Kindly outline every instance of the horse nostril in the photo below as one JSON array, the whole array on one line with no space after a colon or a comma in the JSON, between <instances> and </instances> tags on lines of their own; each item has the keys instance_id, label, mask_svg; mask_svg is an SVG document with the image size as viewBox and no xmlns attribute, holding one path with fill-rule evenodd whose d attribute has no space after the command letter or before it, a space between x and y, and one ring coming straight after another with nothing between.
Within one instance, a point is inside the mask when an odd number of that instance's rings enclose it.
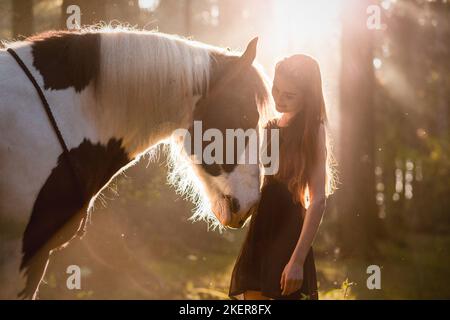
<instances>
[{"instance_id":1,"label":"horse nostril","mask_svg":"<svg viewBox=\"0 0 450 320\"><path fill-rule=\"evenodd\" d=\"M232 213L238 213L240 210L240 205L238 199L237 199L233 197L232 198L230 204L231 205L231 209Z\"/></svg>"},{"instance_id":2,"label":"horse nostril","mask_svg":"<svg viewBox=\"0 0 450 320\"><path fill-rule=\"evenodd\" d=\"M240 209L240 205L238 199L229 195L225 195L224 197L226 198L229 203L231 212L234 213L238 213Z\"/></svg>"}]
</instances>

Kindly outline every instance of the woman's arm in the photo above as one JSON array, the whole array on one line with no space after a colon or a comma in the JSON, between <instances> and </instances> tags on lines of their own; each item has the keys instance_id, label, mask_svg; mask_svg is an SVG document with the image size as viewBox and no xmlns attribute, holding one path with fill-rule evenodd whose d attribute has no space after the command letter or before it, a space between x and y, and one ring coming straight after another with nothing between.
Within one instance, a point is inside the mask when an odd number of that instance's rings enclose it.
<instances>
[{"instance_id":1,"label":"woman's arm","mask_svg":"<svg viewBox=\"0 0 450 320\"><path fill-rule=\"evenodd\" d=\"M286 295L290 294L298 290L301 286L303 279L303 266L307 255L311 247L317 232L325 210L326 204L325 188L326 180L326 152L325 129L323 123L319 128L317 150L317 161L313 169L309 185L310 204L306 212L301 233L299 239L290 259L283 272L281 279L281 283L282 293Z\"/></svg>"},{"instance_id":2,"label":"woman's arm","mask_svg":"<svg viewBox=\"0 0 450 320\"><path fill-rule=\"evenodd\" d=\"M325 210L326 204L325 188L326 180L326 152L325 129L323 124L319 126L317 152L317 161L313 168L311 178L309 185L310 205L306 211L302 231L300 235L299 240L294 251L291 259L302 266L305 260L311 246L316 235Z\"/></svg>"}]
</instances>

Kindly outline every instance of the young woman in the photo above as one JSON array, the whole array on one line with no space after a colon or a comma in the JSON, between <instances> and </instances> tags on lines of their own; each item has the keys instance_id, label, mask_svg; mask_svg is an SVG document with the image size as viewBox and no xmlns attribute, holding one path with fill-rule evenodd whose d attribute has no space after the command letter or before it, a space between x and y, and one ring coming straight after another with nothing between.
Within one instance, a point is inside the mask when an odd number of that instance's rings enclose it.
<instances>
[{"instance_id":1,"label":"young woman","mask_svg":"<svg viewBox=\"0 0 450 320\"><path fill-rule=\"evenodd\" d=\"M334 163L326 133L327 118L322 89L321 75L318 63L311 57L304 55L294 55L279 62L276 67L272 92L277 110L282 117L269 121L267 129L280 129L279 168L277 175L265 175L261 199L256 211L252 216L246 238L233 270L229 293L231 299L243 298L247 300L278 299L318 299L317 281L313 253L311 248L326 206L326 199L333 191L335 186Z\"/></svg>"}]
</instances>

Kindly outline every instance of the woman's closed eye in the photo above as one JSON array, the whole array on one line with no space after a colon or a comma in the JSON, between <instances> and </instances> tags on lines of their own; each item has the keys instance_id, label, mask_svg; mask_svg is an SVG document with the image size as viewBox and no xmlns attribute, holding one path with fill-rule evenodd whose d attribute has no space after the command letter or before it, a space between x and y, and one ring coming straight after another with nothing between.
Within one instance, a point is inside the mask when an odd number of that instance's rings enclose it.
<instances>
[{"instance_id":1,"label":"woman's closed eye","mask_svg":"<svg viewBox=\"0 0 450 320\"><path fill-rule=\"evenodd\" d=\"M283 97L288 100L292 100L295 99L296 95L291 93L285 93L284 92Z\"/></svg>"},{"instance_id":2,"label":"woman's closed eye","mask_svg":"<svg viewBox=\"0 0 450 320\"><path fill-rule=\"evenodd\" d=\"M285 95L285 98L288 100L292 100L296 97L293 95Z\"/></svg>"}]
</instances>

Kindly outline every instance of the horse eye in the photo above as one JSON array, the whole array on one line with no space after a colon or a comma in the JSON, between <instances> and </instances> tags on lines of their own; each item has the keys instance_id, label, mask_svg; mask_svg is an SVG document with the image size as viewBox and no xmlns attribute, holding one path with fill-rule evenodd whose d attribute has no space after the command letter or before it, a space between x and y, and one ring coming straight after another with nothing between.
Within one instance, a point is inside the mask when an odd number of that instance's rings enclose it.
<instances>
[{"instance_id":1,"label":"horse eye","mask_svg":"<svg viewBox=\"0 0 450 320\"><path fill-rule=\"evenodd\" d=\"M221 166L223 170L227 173L231 173L233 171L236 166L236 164L222 164Z\"/></svg>"},{"instance_id":2,"label":"horse eye","mask_svg":"<svg viewBox=\"0 0 450 320\"><path fill-rule=\"evenodd\" d=\"M209 164L203 163L201 164L204 170L210 175L215 177L220 175L222 172L220 166L221 165L215 164Z\"/></svg>"}]
</instances>

